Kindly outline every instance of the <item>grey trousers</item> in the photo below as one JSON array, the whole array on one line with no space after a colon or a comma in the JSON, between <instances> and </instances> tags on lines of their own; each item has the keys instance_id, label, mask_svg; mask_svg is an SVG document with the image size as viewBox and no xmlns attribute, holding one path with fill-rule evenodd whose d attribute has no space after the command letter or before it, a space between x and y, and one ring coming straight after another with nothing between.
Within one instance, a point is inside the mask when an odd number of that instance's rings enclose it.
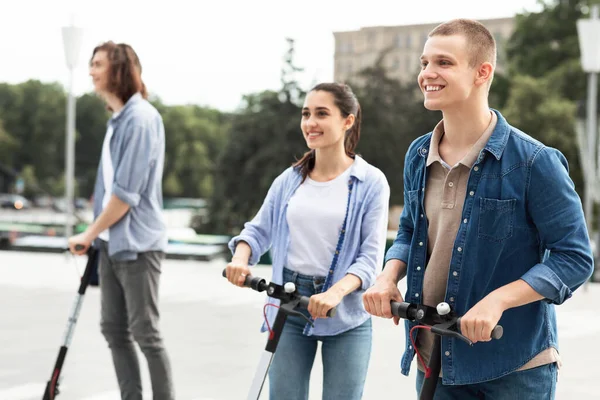
<instances>
[{"instance_id":1,"label":"grey trousers","mask_svg":"<svg viewBox=\"0 0 600 400\"><path fill-rule=\"evenodd\" d=\"M100 242L99 274L101 298L101 330L111 351L122 400L142 400L142 387L139 364L134 342L138 344L147 361L151 380L154 400L175 400L170 362L159 331L158 291L161 268L161 262L164 257L163 252L147 252L138 254L138 259L134 261L115 261L109 259L106 242Z\"/></svg>"}]
</instances>

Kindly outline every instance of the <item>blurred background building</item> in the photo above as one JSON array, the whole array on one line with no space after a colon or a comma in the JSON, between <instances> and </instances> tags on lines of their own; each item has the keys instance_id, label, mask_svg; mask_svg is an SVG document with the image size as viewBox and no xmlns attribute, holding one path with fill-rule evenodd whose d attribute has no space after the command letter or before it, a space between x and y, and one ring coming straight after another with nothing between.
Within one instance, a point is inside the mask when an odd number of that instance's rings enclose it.
<instances>
[{"instance_id":1,"label":"blurred background building","mask_svg":"<svg viewBox=\"0 0 600 400\"><path fill-rule=\"evenodd\" d=\"M417 72L419 68L419 58L430 31L438 25L438 23L409 25L365 27L355 31L334 32L335 43L334 64L334 80L341 81L356 80L360 71L374 64L383 52L387 52L383 64L387 69L389 76L405 82L416 79ZM502 73L506 62L504 48L514 29L514 17L480 20L494 35L498 48L498 58L497 71Z\"/></svg>"}]
</instances>

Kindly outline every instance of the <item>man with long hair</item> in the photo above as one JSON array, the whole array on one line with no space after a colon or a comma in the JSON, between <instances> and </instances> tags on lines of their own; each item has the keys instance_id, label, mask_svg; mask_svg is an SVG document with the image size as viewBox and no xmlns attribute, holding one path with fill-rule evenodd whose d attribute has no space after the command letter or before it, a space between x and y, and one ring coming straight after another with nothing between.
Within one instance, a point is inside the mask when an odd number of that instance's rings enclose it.
<instances>
[{"instance_id":1,"label":"man with long hair","mask_svg":"<svg viewBox=\"0 0 600 400\"><path fill-rule=\"evenodd\" d=\"M147 360L155 400L173 400L174 396L170 363L159 330L158 292L161 264L167 243L166 228L162 215L162 182L165 148L165 137L163 121L159 113L147 100L146 88L141 78L141 66L138 56L130 46L109 41L95 48L90 63L90 72L95 90L113 114L108 124L94 191L94 221L84 232L69 238L69 247L75 254L84 254L93 241L100 251L99 272L101 299L101 329L110 347L122 400L142 400L142 388L139 364L134 345L135 339ZM83 250L76 250L75 245L83 245Z\"/></svg>"}]
</instances>

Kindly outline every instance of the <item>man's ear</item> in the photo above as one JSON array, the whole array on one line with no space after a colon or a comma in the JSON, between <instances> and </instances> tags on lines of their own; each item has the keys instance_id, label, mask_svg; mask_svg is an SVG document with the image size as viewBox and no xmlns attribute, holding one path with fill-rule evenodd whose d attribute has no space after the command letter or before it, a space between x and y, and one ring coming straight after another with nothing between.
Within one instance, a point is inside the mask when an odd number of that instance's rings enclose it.
<instances>
[{"instance_id":1,"label":"man's ear","mask_svg":"<svg viewBox=\"0 0 600 400\"><path fill-rule=\"evenodd\" d=\"M482 85L489 84L493 77L494 68L490 62L483 62L477 70L475 84L479 86Z\"/></svg>"}]
</instances>

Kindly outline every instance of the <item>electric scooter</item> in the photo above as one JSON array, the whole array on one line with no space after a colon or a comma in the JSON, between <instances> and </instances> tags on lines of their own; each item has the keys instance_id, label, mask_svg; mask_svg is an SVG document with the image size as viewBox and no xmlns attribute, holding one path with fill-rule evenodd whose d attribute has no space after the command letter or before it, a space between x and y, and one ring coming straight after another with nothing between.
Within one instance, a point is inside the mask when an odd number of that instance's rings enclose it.
<instances>
[{"instance_id":1,"label":"electric scooter","mask_svg":"<svg viewBox=\"0 0 600 400\"><path fill-rule=\"evenodd\" d=\"M296 289L295 284L291 282L286 283L282 286L272 282L268 283L263 278L247 275L244 285L256 291L261 292L265 291L269 297L281 300L278 312L272 328L269 326L269 335L267 343L258 365L255 375L248 394L247 400L258 400L259 398L281 335L286 321L289 315L299 316L311 324L312 323L305 315L298 311L300 309L307 309L309 304L310 298L299 294ZM336 313L336 308L333 308L327 312L327 317L334 317ZM223 269L223 277L226 277L226 271Z\"/></svg>"},{"instance_id":2,"label":"electric scooter","mask_svg":"<svg viewBox=\"0 0 600 400\"><path fill-rule=\"evenodd\" d=\"M73 336L75 327L80 313L85 293L91 279L95 261L98 256L97 250L90 246L87 252L88 259L85 270L81 279L77 294L70 313L63 339L50 379L47 383L42 400L54 400L59 393L59 381L60 375L66 356L69 347ZM77 245L76 250L84 249L81 245Z\"/></svg>"},{"instance_id":3,"label":"electric scooter","mask_svg":"<svg viewBox=\"0 0 600 400\"><path fill-rule=\"evenodd\" d=\"M461 318L455 314L451 307L448 303L443 302L434 307L418 304L403 302L397 302L391 301L392 315L412 321L416 321L417 325L412 328L410 334L412 341L412 334L414 329L427 329L434 333L435 337L427 372L420 391L420 400L433 400L434 398L441 366L441 336L447 336L456 338L461 340L472 346L472 342L460 332ZM497 324L492 331L491 337L494 339L500 339L503 335L503 327ZM412 347L416 348L414 342Z\"/></svg>"}]
</instances>

